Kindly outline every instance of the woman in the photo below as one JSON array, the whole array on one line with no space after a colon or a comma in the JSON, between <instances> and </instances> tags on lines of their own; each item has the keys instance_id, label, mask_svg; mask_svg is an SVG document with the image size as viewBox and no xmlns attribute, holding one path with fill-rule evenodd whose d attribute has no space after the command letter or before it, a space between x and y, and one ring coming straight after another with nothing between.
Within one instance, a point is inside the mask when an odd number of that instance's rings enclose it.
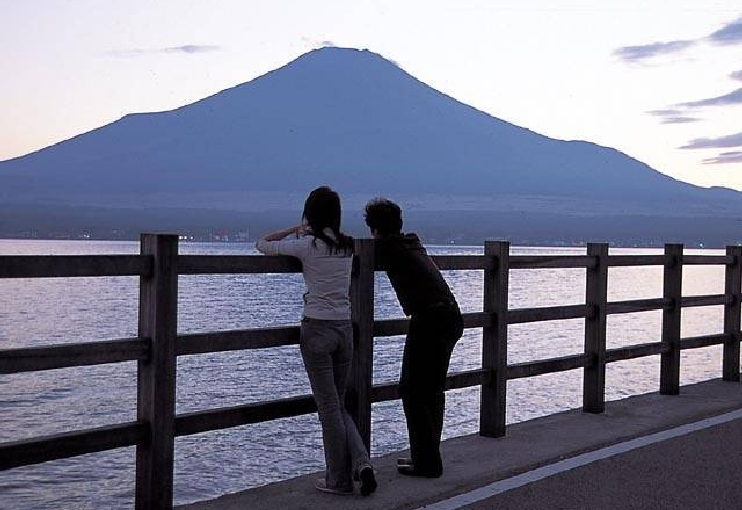
<instances>
[{"instance_id":1,"label":"woman","mask_svg":"<svg viewBox=\"0 0 742 510\"><path fill-rule=\"evenodd\" d=\"M361 481L360 492L365 496L373 493L377 485L368 454L355 425L344 406L345 389L351 367L353 346L349 294L354 239L340 232L341 205L338 194L326 185L312 191L305 202L301 225L268 234L258 241L256 247L262 254L295 256L300 260L307 291L304 295L304 306L300 334L300 349L316 403L321 424L326 465L325 478L317 481L316 490L334 494L353 494L353 479Z\"/></svg>"}]
</instances>

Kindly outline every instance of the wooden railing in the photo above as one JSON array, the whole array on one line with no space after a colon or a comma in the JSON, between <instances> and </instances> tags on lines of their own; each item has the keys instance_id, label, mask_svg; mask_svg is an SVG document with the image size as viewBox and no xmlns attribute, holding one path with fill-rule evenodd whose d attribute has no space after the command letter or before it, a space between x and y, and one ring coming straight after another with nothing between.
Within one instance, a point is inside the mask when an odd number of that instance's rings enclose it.
<instances>
[{"instance_id":1,"label":"wooden railing","mask_svg":"<svg viewBox=\"0 0 742 510\"><path fill-rule=\"evenodd\" d=\"M446 389L481 386L480 435L494 437L505 435L506 384L508 380L580 368L584 369L583 410L599 414L605 408L605 368L607 363L659 354L661 367L659 386L661 394L679 394L680 350L723 344L723 380L740 381L740 288L742 272L742 247L728 247L723 256L683 255L682 244L666 244L664 255L609 255L607 244L588 243L586 256L510 256L508 242L486 242L483 256L434 256L441 270L484 270L483 311L464 314L465 328L482 328L482 367L448 375ZM129 361L138 361L137 421L0 444L0 470L129 446L136 446L136 509L172 509L174 437L316 412L312 396L308 395L175 415L176 365L177 356L234 350L268 348L299 343L299 327L292 326L177 335L177 275L225 273L293 273L302 270L298 261L287 257L178 255L178 236L146 234L142 236L140 256L0 256L0 278L35 278L95 276L140 276L139 336L109 341L6 350L0 351L0 374L6 374ZM351 289L354 342L353 376L348 394L348 406L368 447L371 435L371 403L398 399L397 383L372 385L373 337L406 334L409 319L374 320L374 272L383 269L374 262L373 239L357 240ZM585 344L584 353L516 364L507 364L507 332L509 324L577 318L585 318ZM548 269L553 268L586 268L586 304L516 309L508 309L508 281L510 269ZM607 302L608 267L660 265L664 267L664 290L662 298ZM662 310L662 341L606 350L606 315L649 311ZM681 339L680 335L681 308L724 305L724 333ZM682 297L682 267L711 264L725 266L724 294Z\"/></svg>"}]
</instances>

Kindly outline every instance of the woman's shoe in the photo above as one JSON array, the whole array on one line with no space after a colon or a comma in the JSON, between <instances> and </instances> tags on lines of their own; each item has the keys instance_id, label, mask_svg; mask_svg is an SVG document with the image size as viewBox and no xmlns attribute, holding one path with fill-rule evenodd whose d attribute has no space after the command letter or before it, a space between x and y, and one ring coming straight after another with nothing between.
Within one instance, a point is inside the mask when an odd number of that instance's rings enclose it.
<instances>
[{"instance_id":1,"label":"woman's shoe","mask_svg":"<svg viewBox=\"0 0 742 510\"><path fill-rule=\"evenodd\" d=\"M374 492L377 487L377 483L375 478L375 474L373 469L370 465L366 465L361 468L358 473L358 477L361 483L360 490L362 496L367 496Z\"/></svg>"},{"instance_id":2,"label":"woman's shoe","mask_svg":"<svg viewBox=\"0 0 742 510\"><path fill-rule=\"evenodd\" d=\"M327 486L325 479L317 479L315 486L316 490L326 493L338 495L353 495L353 488L351 487L346 489L338 488L332 488Z\"/></svg>"}]
</instances>

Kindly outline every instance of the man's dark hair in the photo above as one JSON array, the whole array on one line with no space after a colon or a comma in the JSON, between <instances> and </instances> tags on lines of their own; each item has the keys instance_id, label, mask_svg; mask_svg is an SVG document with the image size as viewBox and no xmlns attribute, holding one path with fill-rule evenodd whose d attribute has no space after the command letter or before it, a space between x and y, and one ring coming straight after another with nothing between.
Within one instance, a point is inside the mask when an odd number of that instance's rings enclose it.
<instances>
[{"instance_id":1,"label":"man's dark hair","mask_svg":"<svg viewBox=\"0 0 742 510\"><path fill-rule=\"evenodd\" d=\"M403 223L401 209L396 203L384 198L377 198L368 202L365 207L364 216L366 224L372 231L376 230L378 234L384 236L393 235L401 233Z\"/></svg>"}]
</instances>

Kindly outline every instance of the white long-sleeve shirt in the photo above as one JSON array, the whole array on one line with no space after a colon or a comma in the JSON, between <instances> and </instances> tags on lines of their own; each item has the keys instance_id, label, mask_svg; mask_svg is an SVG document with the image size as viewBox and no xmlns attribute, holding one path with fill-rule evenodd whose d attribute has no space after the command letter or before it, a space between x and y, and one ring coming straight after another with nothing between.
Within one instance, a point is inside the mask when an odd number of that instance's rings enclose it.
<instances>
[{"instance_id":1,"label":"white long-sleeve shirt","mask_svg":"<svg viewBox=\"0 0 742 510\"><path fill-rule=\"evenodd\" d=\"M311 235L294 239L285 239L278 241L259 240L256 244L257 250L266 255L284 255L296 257L302 262L304 279L307 291L304 295L304 317L327 320L347 320L351 318L349 291L352 266L352 257L344 254L342 250L338 253L332 253L323 241Z\"/></svg>"}]
</instances>

